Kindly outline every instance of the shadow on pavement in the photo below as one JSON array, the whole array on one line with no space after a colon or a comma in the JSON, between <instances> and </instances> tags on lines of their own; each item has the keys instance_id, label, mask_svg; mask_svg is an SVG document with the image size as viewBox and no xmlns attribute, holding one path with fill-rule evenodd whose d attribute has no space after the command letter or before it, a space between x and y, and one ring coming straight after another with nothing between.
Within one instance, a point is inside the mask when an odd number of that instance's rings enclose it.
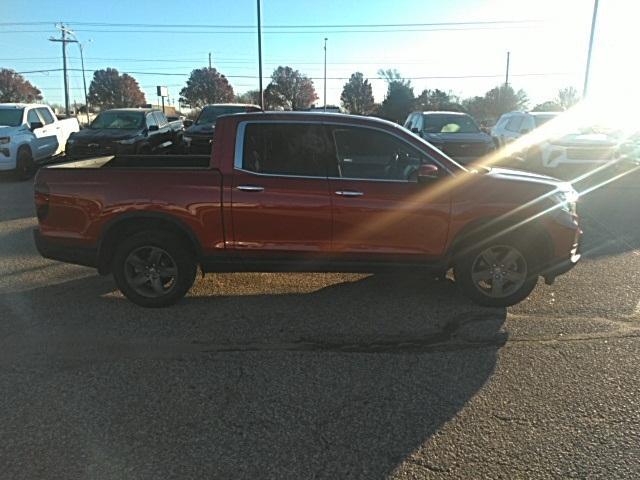
<instances>
[{"instance_id":1,"label":"shadow on pavement","mask_svg":"<svg viewBox=\"0 0 640 480\"><path fill-rule=\"evenodd\" d=\"M3 457L12 459L8 473L19 464L23 475L46 471L49 476L78 477L90 472L133 478L383 478L390 474L468 402L493 374L497 352L507 338L500 330L507 314L501 309L479 309L458 296L450 283L429 282L419 277L377 275L361 278L338 276L327 286L319 275L317 284L299 285L300 293L259 293L280 288L251 274L218 278L221 296L191 297L173 308L146 311L110 294L113 285L109 279L93 277L27 292L0 296L0 307L10 313L3 327L13 327L6 338L38 338L42 348L28 356L21 352L8 364L19 363L21 368L4 368L0 385L4 392L2 425L13 441L3 446ZM142 341L146 353L130 347L125 355L116 355L119 343ZM229 295L232 281L245 295ZM40 452L35 459L18 461L32 451ZM47 430L48 435L31 435L35 428ZM298 277L298 285L315 276L304 275ZM174 342L176 338L185 340L176 351Z\"/></svg>"}]
</instances>

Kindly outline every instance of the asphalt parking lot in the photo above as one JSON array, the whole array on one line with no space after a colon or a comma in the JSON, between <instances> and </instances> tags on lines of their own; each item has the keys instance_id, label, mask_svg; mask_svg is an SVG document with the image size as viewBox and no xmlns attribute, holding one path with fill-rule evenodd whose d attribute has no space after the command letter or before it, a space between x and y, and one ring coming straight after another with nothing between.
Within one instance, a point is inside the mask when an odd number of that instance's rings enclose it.
<instances>
[{"instance_id":1,"label":"asphalt parking lot","mask_svg":"<svg viewBox=\"0 0 640 480\"><path fill-rule=\"evenodd\" d=\"M541 283L529 300L507 310L475 307L457 293L454 284L413 276L326 274L215 274L199 280L187 300L169 309L145 311L117 294L111 277L100 277L92 270L41 259L30 240L34 219L31 182L0 181L0 477L9 479L322 478L636 478L640 477L640 211L640 175L632 174L585 195L580 206L584 231L585 260L551 287Z\"/></svg>"}]
</instances>

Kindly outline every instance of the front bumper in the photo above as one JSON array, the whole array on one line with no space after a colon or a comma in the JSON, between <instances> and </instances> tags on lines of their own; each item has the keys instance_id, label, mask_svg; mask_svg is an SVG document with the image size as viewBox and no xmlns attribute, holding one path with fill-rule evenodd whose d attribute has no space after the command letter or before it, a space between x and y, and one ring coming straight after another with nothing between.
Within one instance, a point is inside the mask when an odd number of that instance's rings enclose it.
<instances>
[{"instance_id":1,"label":"front bumper","mask_svg":"<svg viewBox=\"0 0 640 480\"><path fill-rule=\"evenodd\" d=\"M57 240L53 240L42 235L39 229L37 228L33 230L34 241L37 249L41 256L50 259L64 262L74 264L91 267L97 267L97 249L84 246L74 245Z\"/></svg>"},{"instance_id":2,"label":"front bumper","mask_svg":"<svg viewBox=\"0 0 640 480\"><path fill-rule=\"evenodd\" d=\"M11 171L16 169L17 165L17 150L14 145L10 143L0 145L0 171Z\"/></svg>"}]
</instances>

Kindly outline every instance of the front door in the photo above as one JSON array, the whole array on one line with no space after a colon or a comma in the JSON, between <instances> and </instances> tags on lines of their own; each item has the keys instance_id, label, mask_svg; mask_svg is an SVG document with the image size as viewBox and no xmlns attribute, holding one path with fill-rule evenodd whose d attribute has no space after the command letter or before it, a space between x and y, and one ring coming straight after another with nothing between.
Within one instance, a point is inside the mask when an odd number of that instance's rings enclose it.
<instances>
[{"instance_id":1,"label":"front door","mask_svg":"<svg viewBox=\"0 0 640 480\"><path fill-rule=\"evenodd\" d=\"M333 252L345 254L386 255L393 257L421 256L426 258L442 255L445 246L450 218L450 194L443 185L445 179L427 183L417 183L418 166L432 161L428 156L403 139L389 132L373 128L336 126L330 127L330 137L333 141L336 168L329 180L333 209Z\"/></svg>"},{"instance_id":2,"label":"front door","mask_svg":"<svg viewBox=\"0 0 640 480\"><path fill-rule=\"evenodd\" d=\"M244 256L260 256L266 258L295 258L305 255L323 254L331 250L331 206L328 190L327 167L329 155L329 140L322 126L317 123L247 123L239 125L233 177L232 200L233 239L231 246Z\"/></svg>"}]
</instances>

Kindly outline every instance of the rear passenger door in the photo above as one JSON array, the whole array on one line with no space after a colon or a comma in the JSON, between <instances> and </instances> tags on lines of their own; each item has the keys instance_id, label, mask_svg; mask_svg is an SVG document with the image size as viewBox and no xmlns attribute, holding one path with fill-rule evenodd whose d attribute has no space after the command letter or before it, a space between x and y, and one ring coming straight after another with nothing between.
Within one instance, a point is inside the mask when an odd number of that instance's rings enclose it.
<instances>
[{"instance_id":1,"label":"rear passenger door","mask_svg":"<svg viewBox=\"0 0 640 480\"><path fill-rule=\"evenodd\" d=\"M49 109L45 107L40 107L36 109L44 125L44 130L47 140L48 155L51 156L55 155L63 150L64 144L63 144L61 127Z\"/></svg>"},{"instance_id":2,"label":"rear passenger door","mask_svg":"<svg viewBox=\"0 0 640 480\"><path fill-rule=\"evenodd\" d=\"M172 132L165 114L159 111L155 111L154 115L159 128L156 148L160 150L164 150L172 146Z\"/></svg>"},{"instance_id":3,"label":"rear passenger door","mask_svg":"<svg viewBox=\"0 0 640 480\"><path fill-rule=\"evenodd\" d=\"M238 125L234 163L232 197L232 218L233 224L232 247L245 256L260 256L266 258L292 258L304 254L328 252L331 246L331 209L328 187L327 171L330 152L328 136L325 129L320 123L290 122L243 122Z\"/></svg>"}]
</instances>

